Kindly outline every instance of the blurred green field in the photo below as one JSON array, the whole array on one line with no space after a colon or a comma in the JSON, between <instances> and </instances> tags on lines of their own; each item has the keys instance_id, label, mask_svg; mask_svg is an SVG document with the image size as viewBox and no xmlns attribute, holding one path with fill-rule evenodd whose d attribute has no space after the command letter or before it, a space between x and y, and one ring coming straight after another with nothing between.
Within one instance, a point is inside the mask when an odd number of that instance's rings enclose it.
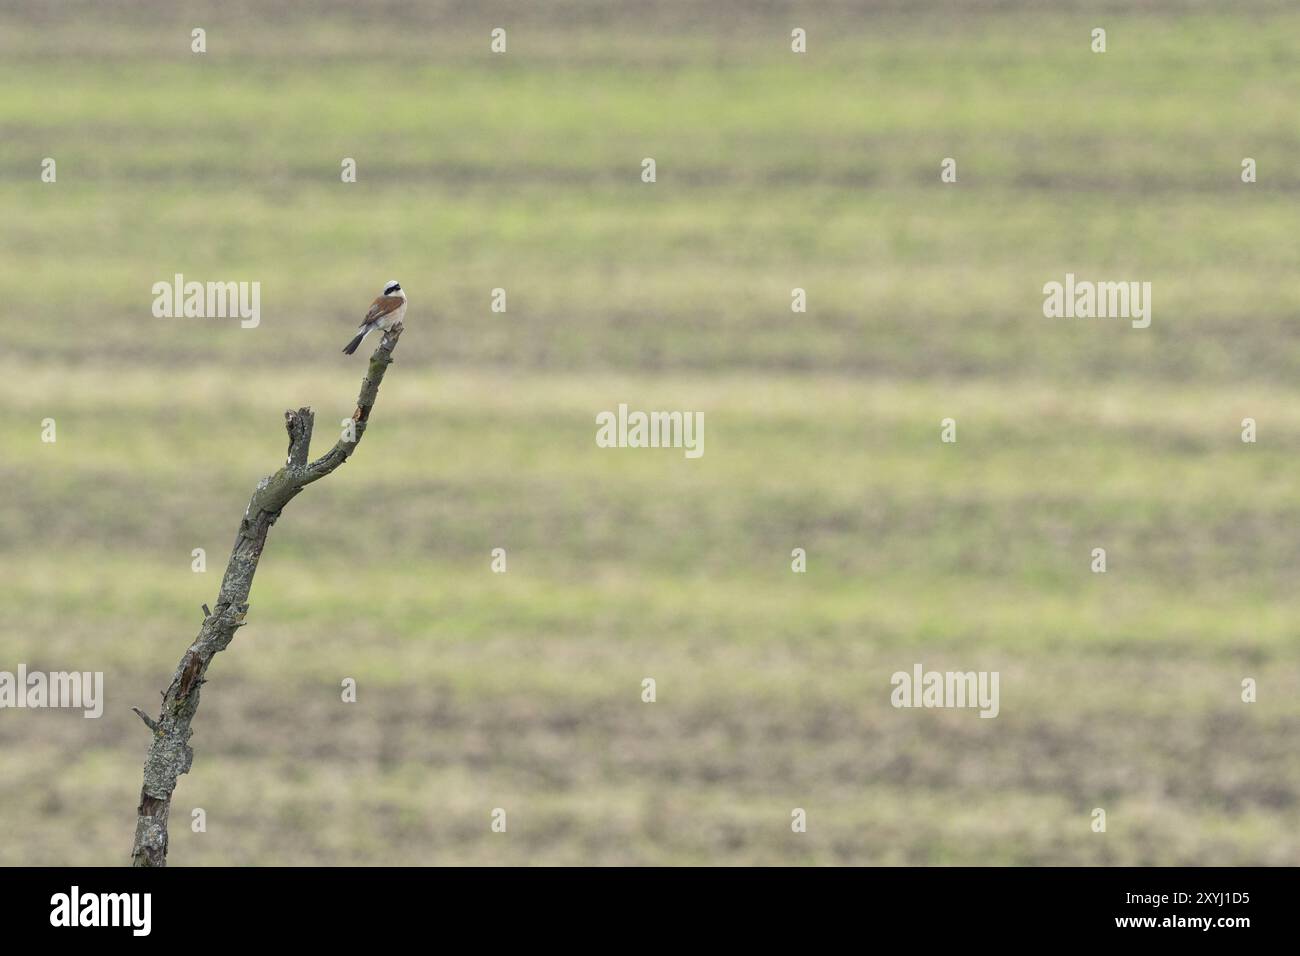
<instances>
[{"instance_id":1,"label":"blurred green field","mask_svg":"<svg viewBox=\"0 0 1300 956\"><path fill-rule=\"evenodd\" d=\"M129 707L152 709L215 591L252 486L284 458L283 409L313 404L320 449L352 407L364 363L338 353L380 283L397 276L412 298L407 326L363 446L348 466L296 499L274 530L252 593L249 623L213 665L173 813L171 864L1300 864L1300 547L1294 453L1300 442L1300 243L1294 206L1300 190L1300 12L1279 3L961 3L778 5L740 3L366 4L18 4L0 6L0 670L104 670L109 701L101 721L62 711L0 711L0 864L125 864L148 735ZM1001 671L1001 716L891 708L889 676L919 661L928 669ZM597 449L594 414L618 406L704 411L706 454ZM1042 287L1065 275L1153 282L1154 323L1042 318ZM190 279L260 281L263 321L153 319L151 285L178 272ZM508 27L509 53L488 53L488 30ZM788 53L792 26L809 30L809 54ZM1110 52L1089 53L1089 30L1106 26ZM188 53L192 26L208 30L208 54ZM1242 157L1258 160L1260 182L1240 183ZM1108 574L1089 572L1092 548L1108 549ZM791 808L808 810L808 833L790 833ZM939 443L943 417L958 420L958 443ZM938 182L946 156L958 159L958 184ZM358 183L339 182L342 157L357 159ZM793 547L808 550L808 574L790 573ZM489 831L492 807L508 810L508 833ZM508 313L489 311L492 288L508 289ZM808 290L808 314L789 311L794 286ZM1239 441L1245 416L1259 421L1259 443ZM1259 702L1240 702L1242 678L1259 681ZM339 701L342 678L358 680L358 703ZM1092 808L1107 809L1108 833L1090 832ZM207 811L208 832L189 832L191 808ZM57 159L58 183L39 182L45 156ZM657 679L658 702L641 703L642 678ZM508 574L489 571L496 547L508 550ZM645 156L657 159L658 182L639 181ZM43 418L57 420L57 443L40 442Z\"/></svg>"}]
</instances>

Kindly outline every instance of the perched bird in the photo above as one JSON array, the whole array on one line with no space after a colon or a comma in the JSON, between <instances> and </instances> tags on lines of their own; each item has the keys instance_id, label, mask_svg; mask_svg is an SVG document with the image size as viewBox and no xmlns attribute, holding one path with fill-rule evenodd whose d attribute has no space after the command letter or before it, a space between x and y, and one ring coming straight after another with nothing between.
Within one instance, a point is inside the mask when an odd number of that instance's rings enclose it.
<instances>
[{"instance_id":1,"label":"perched bird","mask_svg":"<svg viewBox=\"0 0 1300 956\"><path fill-rule=\"evenodd\" d=\"M391 279L384 287L382 293L372 303L355 336L342 351L346 354L353 354L368 334L376 329L387 330L401 322L406 312L407 296L397 281Z\"/></svg>"}]
</instances>

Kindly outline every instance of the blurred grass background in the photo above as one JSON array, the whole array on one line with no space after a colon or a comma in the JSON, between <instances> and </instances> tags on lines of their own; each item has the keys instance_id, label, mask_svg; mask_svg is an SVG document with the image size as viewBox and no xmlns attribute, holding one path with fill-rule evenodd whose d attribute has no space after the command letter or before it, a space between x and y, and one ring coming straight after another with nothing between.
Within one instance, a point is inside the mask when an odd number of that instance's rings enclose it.
<instances>
[{"instance_id":1,"label":"blurred grass background","mask_svg":"<svg viewBox=\"0 0 1300 956\"><path fill-rule=\"evenodd\" d=\"M709 3L143 3L0 4L0 668L105 670L106 714L0 711L0 863L126 863L148 734L128 708L152 709L211 600L252 485L283 459L282 409L312 403L322 430L351 411L363 365L337 352L382 281L397 276L412 297L406 332L358 458L295 502L275 529L253 590L249 624L215 661L173 811L172 864L591 863L1300 864L1300 721L1297 371L1300 13L1285 3ZM1043 319L1041 286L1065 274L1154 282L1154 324ZM888 677L913 665L1002 672L1001 715L892 709ZM704 411L706 455L596 449L594 415L617 406ZM189 279L260 281L263 323L152 318L150 286L179 272ZM1089 573L1091 548L1108 548L1109 573ZM940 185L939 161L956 157L960 182ZM808 54L788 52L792 27L808 30ZM942 417L958 420L958 444L938 442ZM1241 678L1259 680L1259 703L1240 703ZM508 54L488 52L494 26L508 29ZM1109 53L1089 52L1092 27L1107 28ZM1259 420L1259 444L1239 441L1244 416ZM1259 183L1239 182L1244 156L1259 161ZM208 53L189 53L192 27L207 29ZM491 288L508 289L508 313L489 311ZM794 286L808 289L809 313L790 313ZM790 573L793 547L808 549L808 574ZM790 833L791 808L808 810L808 833ZM359 681L357 704L339 702L343 677ZM340 183L342 157L357 159L358 183ZM508 574L489 572L494 547L508 550ZM496 806L508 809L508 834L488 830ZM642 678L658 680L658 703L640 702ZM1108 833L1090 832L1092 808L1108 810ZM39 182L45 156L57 159L58 183ZM44 417L57 419L58 443L40 443ZM657 159L658 183L639 181L645 156ZM208 832L189 831L191 808L207 811ZM189 570L194 547L207 549L208 573Z\"/></svg>"}]
</instances>

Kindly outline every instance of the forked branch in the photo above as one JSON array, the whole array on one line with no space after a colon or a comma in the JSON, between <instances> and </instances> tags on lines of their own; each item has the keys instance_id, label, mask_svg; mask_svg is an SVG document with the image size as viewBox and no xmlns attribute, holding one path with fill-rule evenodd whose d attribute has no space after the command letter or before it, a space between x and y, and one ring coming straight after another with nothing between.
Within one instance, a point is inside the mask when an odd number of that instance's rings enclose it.
<instances>
[{"instance_id":1,"label":"forked branch","mask_svg":"<svg viewBox=\"0 0 1300 956\"><path fill-rule=\"evenodd\" d=\"M360 392L352 426L328 452L314 461L308 460L315 415L309 406L285 412L285 426L290 440L285 466L258 483L241 522L214 609L205 607L200 631L181 659L163 696L160 717L155 721L138 708L132 708L153 734L145 766L132 856L134 867L166 866L170 803L180 775L190 771L193 755L189 739L207 669L213 657L230 644L236 630L244 624L252 581L270 529L286 505L307 485L324 478L349 459L363 436L381 383L403 328L399 325L387 332L372 356Z\"/></svg>"}]
</instances>

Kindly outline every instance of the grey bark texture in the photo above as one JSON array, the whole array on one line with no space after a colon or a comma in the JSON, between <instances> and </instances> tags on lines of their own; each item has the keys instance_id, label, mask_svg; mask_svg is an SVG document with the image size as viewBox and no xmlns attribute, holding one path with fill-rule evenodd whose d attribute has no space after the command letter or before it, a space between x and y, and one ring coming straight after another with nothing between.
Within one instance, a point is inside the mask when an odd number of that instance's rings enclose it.
<instances>
[{"instance_id":1,"label":"grey bark texture","mask_svg":"<svg viewBox=\"0 0 1300 956\"><path fill-rule=\"evenodd\" d=\"M156 721L138 708L132 708L153 734L143 772L143 783L132 855L134 867L165 867L168 847L168 822L171 800L179 776L190 770L193 754L189 741L205 675L213 657L229 645L237 629L244 625L252 582L270 529L286 506L304 487L330 474L350 457L363 436L383 378L402 330L400 325L387 332L371 357L354 412L355 434L350 442L345 435L324 455L312 462L308 458L315 416L310 406L284 412L289 441L286 465L259 482L243 516L216 603L210 612L206 606L200 631L179 662L163 698L160 715Z\"/></svg>"}]
</instances>

